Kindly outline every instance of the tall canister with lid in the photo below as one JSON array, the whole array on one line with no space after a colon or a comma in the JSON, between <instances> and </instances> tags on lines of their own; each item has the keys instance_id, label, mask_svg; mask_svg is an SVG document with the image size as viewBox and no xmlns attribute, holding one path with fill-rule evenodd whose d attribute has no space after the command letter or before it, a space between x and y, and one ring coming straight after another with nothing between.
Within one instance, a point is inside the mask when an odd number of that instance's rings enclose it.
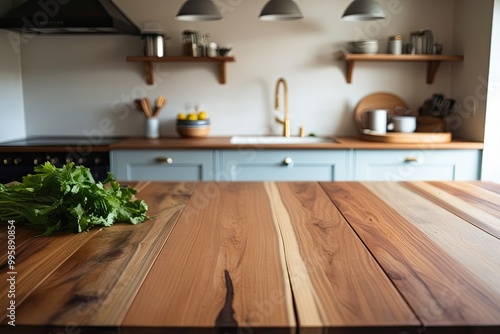
<instances>
[{"instance_id":1,"label":"tall canister with lid","mask_svg":"<svg viewBox=\"0 0 500 334\"><path fill-rule=\"evenodd\" d=\"M389 37L388 48L388 53L391 54L398 54L396 55L402 54L403 50L403 37L400 35L397 35Z\"/></svg>"},{"instance_id":2,"label":"tall canister with lid","mask_svg":"<svg viewBox=\"0 0 500 334\"><path fill-rule=\"evenodd\" d=\"M163 57L165 54L165 35L160 32L142 32L142 36L144 48L144 55L147 56Z\"/></svg>"}]
</instances>

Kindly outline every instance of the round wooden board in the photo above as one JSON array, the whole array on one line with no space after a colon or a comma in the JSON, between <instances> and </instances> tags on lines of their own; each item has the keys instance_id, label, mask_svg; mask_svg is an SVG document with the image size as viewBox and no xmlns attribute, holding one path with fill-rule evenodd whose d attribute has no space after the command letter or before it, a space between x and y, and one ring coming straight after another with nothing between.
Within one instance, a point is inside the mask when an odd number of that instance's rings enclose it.
<instances>
[{"instance_id":1,"label":"round wooden board","mask_svg":"<svg viewBox=\"0 0 500 334\"><path fill-rule=\"evenodd\" d=\"M364 128L363 119L363 113L368 110L379 109L388 109L388 115L417 115L411 112L406 102L399 97L395 95L388 93L379 92L379 93L370 94L363 98L358 104L355 109L354 115L356 124L360 132L362 132Z\"/></svg>"},{"instance_id":2,"label":"round wooden board","mask_svg":"<svg viewBox=\"0 0 500 334\"><path fill-rule=\"evenodd\" d=\"M362 133L361 138L362 140L378 142L393 143L444 143L451 142L452 136L451 132L435 133L430 132L428 133L423 132L419 133L416 132L412 133L397 133L393 133L381 134L370 134Z\"/></svg>"}]
</instances>

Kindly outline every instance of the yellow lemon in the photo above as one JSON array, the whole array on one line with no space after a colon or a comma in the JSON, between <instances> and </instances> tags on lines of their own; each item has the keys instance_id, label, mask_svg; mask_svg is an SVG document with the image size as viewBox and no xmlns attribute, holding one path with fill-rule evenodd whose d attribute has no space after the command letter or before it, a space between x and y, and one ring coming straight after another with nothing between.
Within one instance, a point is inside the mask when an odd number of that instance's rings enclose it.
<instances>
[{"instance_id":1,"label":"yellow lemon","mask_svg":"<svg viewBox=\"0 0 500 334\"><path fill-rule=\"evenodd\" d=\"M201 120L206 120L208 117L207 113L204 111L200 111L198 114L198 119Z\"/></svg>"},{"instance_id":2,"label":"yellow lemon","mask_svg":"<svg viewBox=\"0 0 500 334\"><path fill-rule=\"evenodd\" d=\"M187 118L186 114L182 113L180 113L177 115L177 119L181 120L185 120Z\"/></svg>"},{"instance_id":3,"label":"yellow lemon","mask_svg":"<svg viewBox=\"0 0 500 334\"><path fill-rule=\"evenodd\" d=\"M198 117L196 113L192 112L188 114L187 119L192 121L197 120L198 120Z\"/></svg>"}]
</instances>

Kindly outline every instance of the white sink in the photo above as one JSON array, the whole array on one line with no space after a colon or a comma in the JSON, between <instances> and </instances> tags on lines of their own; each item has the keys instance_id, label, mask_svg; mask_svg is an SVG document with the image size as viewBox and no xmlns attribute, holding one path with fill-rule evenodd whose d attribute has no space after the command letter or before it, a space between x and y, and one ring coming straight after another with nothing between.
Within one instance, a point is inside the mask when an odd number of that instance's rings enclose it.
<instances>
[{"instance_id":1,"label":"white sink","mask_svg":"<svg viewBox=\"0 0 500 334\"><path fill-rule=\"evenodd\" d=\"M326 143L337 143L333 138L325 137L315 137L311 136L305 137L292 137L270 136L233 136L230 141L231 144L303 144Z\"/></svg>"}]
</instances>

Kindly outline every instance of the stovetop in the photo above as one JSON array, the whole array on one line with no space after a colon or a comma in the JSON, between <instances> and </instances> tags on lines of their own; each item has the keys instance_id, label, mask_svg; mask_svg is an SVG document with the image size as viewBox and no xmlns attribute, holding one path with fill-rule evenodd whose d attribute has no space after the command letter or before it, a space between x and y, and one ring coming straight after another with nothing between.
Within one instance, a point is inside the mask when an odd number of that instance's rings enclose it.
<instances>
[{"instance_id":1,"label":"stovetop","mask_svg":"<svg viewBox=\"0 0 500 334\"><path fill-rule=\"evenodd\" d=\"M31 146L106 146L117 142L125 138L121 137L104 137L100 138L80 137L72 137L50 136L41 136L39 137L30 137L23 139L11 141L0 143L0 146L28 147Z\"/></svg>"}]
</instances>

